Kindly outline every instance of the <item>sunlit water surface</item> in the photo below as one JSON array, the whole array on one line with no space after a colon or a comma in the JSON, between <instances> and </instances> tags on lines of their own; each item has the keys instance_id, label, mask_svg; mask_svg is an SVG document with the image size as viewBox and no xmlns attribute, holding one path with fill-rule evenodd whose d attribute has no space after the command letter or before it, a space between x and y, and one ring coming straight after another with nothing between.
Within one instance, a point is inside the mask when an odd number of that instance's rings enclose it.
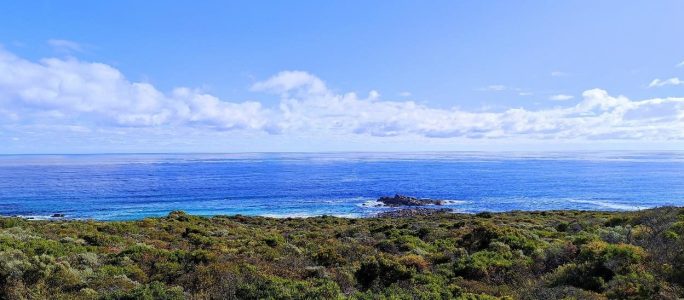
<instances>
[{"instance_id":1,"label":"sunlit water surface","mask_svg":"<svg viewBox=\"0 0 684 300\"><path fill-rule=\"evenodd\" d=\"M357 217L373 215L391 208L377 207L374 200L381 196L397 193L426 198L450 200L448 207L460 212L573 209L594 210L630 210L667 205L684 205L684 153L674 152L650 153L625 152L559 153L496 153L458 152L450 153L306 153L90 155L0 155L0 215L16 215L41 219L61 212L68 218L90 218L106 220L137 219L149 216L162 216L175 209L201 215L234 214L271 216L275 217L326 215Z\"/></svg>"}]
</instances>

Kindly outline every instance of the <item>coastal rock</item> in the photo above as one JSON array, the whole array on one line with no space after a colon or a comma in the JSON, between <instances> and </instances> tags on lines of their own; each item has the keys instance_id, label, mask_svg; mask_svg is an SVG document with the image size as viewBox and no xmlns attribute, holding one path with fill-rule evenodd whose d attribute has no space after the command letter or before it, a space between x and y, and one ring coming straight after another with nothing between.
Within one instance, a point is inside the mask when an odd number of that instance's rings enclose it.
<instances>
[{"instance_id":1,"label":"coastal rock","mask_svg":"<svg viewBox=\"0 0 684 300\"><path fill-rule=\"evenodd\" d=\"M436 205L443 205L445 201L441 200L420 199L413 197L397 194L393 197L380 197L377 201L382 203L386 206L390 207L407 206L413 206Z\"/></svg>"},{"instance_id":2,"label":"coastal rock","mask_svg":"<svg viewBox=\"0 0 684 300\"><path fill-rule=\"evenodd\" d=\"M65 214L61 213L56 213L51 216L53 218L61 218L65 217Z\"/></svg>"}]
</instances>

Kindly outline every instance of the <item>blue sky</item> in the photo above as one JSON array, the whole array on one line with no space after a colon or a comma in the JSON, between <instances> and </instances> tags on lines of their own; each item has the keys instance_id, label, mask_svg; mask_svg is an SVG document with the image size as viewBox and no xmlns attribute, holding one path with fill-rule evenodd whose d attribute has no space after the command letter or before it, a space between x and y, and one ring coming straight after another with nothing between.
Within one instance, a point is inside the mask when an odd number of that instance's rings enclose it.
<instances>
[{"instance_id":1,"label":"blue sky","mask_svg":"<svg viewBox=\"0 0 684 300\"><path fill-rule=\"evenodd\" d=\"M327 151L645 149L684 149L684 64L684 10L683 1L339 1L335 2L309 1L250 1L226 3L219 1L121 1L107 4L91 1L20 1L4 4L0 27L0 153Z\"/></svg>"}]
</instances>

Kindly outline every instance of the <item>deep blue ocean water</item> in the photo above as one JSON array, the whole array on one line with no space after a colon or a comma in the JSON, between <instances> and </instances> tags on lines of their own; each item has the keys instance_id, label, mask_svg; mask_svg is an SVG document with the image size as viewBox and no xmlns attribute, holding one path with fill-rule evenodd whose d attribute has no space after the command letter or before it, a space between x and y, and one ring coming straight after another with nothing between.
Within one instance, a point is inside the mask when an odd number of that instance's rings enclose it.
<instances>
[{"instance_id":1,"label":"deep blue ocean water","mask_svg":"<svg viewBox=\"0 0 684 300\"><path fill-rule=\"evenodd\" d=\"M397 193L426 198L452 200L447 207L462 212L570 209L597 210L631 210L666 205L684 205L684 153L676 152L645 153L629 152L537 153L496 153L459 152L455 153L362 153L174 154L82 155L0 155L0 215L16 215L37 218L47 218L55 213L63 213L68 218L90 218L106 220L137 219L149 216L162 216L173 210L181 210L200 215L237 214L285 217L296 216L330 215L355 217L373 215L391 208L375 207L374 200L381 196Z\"/></svg>"}]
</instances>

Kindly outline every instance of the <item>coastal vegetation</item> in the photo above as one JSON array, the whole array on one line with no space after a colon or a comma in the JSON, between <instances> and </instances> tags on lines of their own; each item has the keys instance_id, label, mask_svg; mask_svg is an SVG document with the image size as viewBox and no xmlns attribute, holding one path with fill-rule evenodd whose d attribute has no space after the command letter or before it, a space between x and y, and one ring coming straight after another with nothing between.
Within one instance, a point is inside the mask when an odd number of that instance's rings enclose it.
<instances>
[{"instance_id":1,"label":"coastal vegetation","mask_svg":"<svg viewBox=\"0 0 684 300\"><path fill-rule=\"evenodd\" d=\"M684 296L684 208L664 207L634 212L552 211L466 214L439 212L355 219L324 216L312 218L276 218L233 216L198 217L175 210L166 217L117 222L69 220L40 221L0 217L0 299L428 299L676 299Z\"/></svg>"}]
</instances>

